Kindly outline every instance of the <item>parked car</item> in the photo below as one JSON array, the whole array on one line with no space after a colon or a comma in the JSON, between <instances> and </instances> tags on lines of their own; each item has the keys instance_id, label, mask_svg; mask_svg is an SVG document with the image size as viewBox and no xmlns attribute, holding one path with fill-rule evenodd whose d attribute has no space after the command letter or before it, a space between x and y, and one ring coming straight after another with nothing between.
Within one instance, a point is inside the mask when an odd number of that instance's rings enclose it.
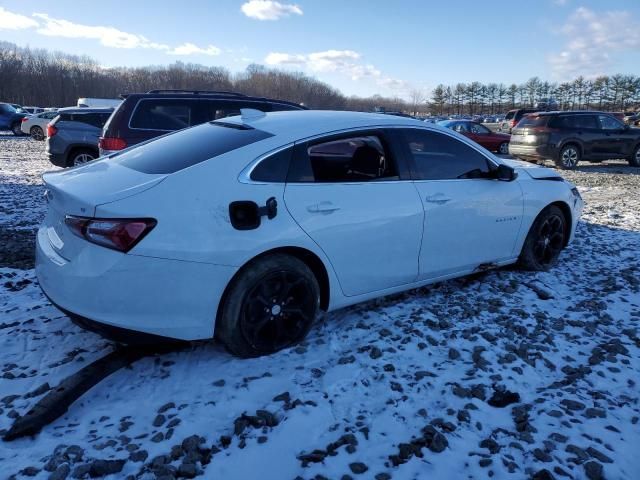
<instances>
[{"instance_id":1,"label":"parked car","mask_svg":"<svg viewBox=\"0 0 640 480\"><path fill-rule=\"evenodd\" d=\"M634 113L635 112L630 112L628 113L623 115L622 119L620 120L623 120L625 124L632 126L639 126L640 124L640 112Z\"/></svg>"},{"instance_id":2,"label":"parked car","mask_svg":"<svg viewBox=\"0 0 640 480\"><path fill-rule=\"evenodd\" d=\"M485 126L477 122L457 120L438 121L438 125L451 129L469 138L489 150L502 154L507 154L510 139L510 135L501 133L494 132Z\"/></svg>"},{"instance_id":3,"label":"parked car","mask_svg":"<svg viewBox=\"0 0 640 480\"><path fill-rule=\"evenodd\" d=\"M191 340L217 337L232 353L247 357L271 353L300 341L308 332L320 310L332 310L377 297L503 265L518 263L524 269L547 270L555 264L561 251L572 238L583 204L577 189L552 170L522 162L502 160L454 131L399 116L352 112L294 111L259 114L251 111L246 115L206 122L68 171L43 174L49 211L37 235L36 270L39 283L49 298L80 325L125 342L174 339Z\"/></svg>"},{"instance_id":4,"label":"parked car","mask_svg":"<svg viewBox=\"0 0 640 480\"><path fill-rule=\"evenodd\" d=\"M29 135L36 140L43 140L46 138L47 124L53 120L59 113L53 111L49 112L45 112L22 118L21 129L23 133Z\"/></svg>"},{"instance_id":5,"label":"parked car","mask_svg":"<svg viewBox=\"0 0 640 480\"><path fill-rule=\"evenodd\" d=\"M535 103L534 108L538 111L549 111L558 110L559 106L556 100L552 98L541 98Z\"/></svg>"},{"instance_id":6,"label":"parked car","mask_svg":"<svg viewBox=\"0 0 640 480\"><path fill-rule=\"evenodd\" d=\"M56 166L65 167L77 166L99 157L98 142L102 128L112 113L114 109L104 108L69 107L59 110L57 116L47 125L46 151L51 162Z\"/></svg>"},{"instance_id":7,"label":"parked car","mask_svg":"<svg viewBox=\"0 0 640 480\"><path fill-rule=\"evenodd\" d=\"M45 110L44 108L31 106L23 106L22 109L26 112L32 115L33 115L44 112Z\"/></svg>"},{"instance_id":8,"label":"parked car","mask_svg":"<svg viewBox=\"0 0 640 480\"><path fill-rule=\"evenodd\" d=\"M12 104L6 103L0 103L0 131L9 130L16 136L24 135L21 129L21 123L23 118L27 117L27 112L18 112Z\"/></svg>"},{"instance_id":9,"label":"parked car","mask_svg":"<svg viewBox=\"0 0 640 480\"><path fill-rule=\"evenodd\" d=\"M525 116L513 130L509 147L509 153L517 158L536 161L546 159L552 159L560 169L574 169L581 160L596 162L609 159L624 158L633 166L640 167L640 130L630 128L608 113L584 111L569 111L567 112L541 112Z\"/></svg>"},{"instance_id":10,"label":"parked car","mask_svg":"<svg viewBox=\"0 0 640 480\"><path fill-rule=\"evenodd\" d=\"M267 112L274 111L306 109L302 106L291 102L244 95L237 93L223 92L175 90L153 90L146 93L123 95L124 100L116 110L105 126L99 144L100 154L104 155L177 130L225 117L239 114L241 108L250 108Z\"/></svg>"},{"instance_id":11,"label":"parked car","mask_svg":"<svg viewBox=\"0 0 640 480\"><path fill-rule=\"evenodd\" d=\"M527 114L536 112L538 109L528 108L522 108L520 109L510 110L501 121L497 131L502 132L511 133L514 126L520 121L523 116Z\"/></svg>"}]
</instances>

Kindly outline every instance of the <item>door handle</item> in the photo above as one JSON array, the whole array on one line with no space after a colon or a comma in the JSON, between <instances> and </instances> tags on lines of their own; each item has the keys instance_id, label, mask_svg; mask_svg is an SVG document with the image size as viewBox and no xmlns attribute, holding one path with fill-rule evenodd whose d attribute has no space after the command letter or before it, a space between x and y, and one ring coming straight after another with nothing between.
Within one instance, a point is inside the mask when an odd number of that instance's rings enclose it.
<instances>
[{"instance_id":1,"label":"door handle","mask_svg":"<svg viewBox=\"0 0 640 480\"><path fill-rule=\"evenodd\" d=\"M426 202L431 203L440 204L444 204L450 201L452 199L450 198L445 197L441 194L434 194L436 195L427 196L425 199Z\"/></svg>"},{"instance_id":2,"label":"door handle","mask_svg":"<svg viewBox=\"0 0 640 480\"><path fill-rule=\"evenodd\" d=\"M307 206L307 211L311 213L331 213L335 211L340 210L340 207L336 206L331 202L325 201L318 204L311 205Z\"/></svg>"}]
</instances>

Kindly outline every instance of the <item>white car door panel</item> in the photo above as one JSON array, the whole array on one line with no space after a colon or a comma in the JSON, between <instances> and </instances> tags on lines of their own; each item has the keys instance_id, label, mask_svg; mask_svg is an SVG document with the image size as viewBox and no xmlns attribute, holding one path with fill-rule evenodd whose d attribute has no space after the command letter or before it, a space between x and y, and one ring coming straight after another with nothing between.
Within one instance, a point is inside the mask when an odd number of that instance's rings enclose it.
<instances>
[{"instance_id":1,"label":"white car door panel","mask_svg":"<svg viewBox=\"0 0 640 480\"><path fill-rule=\"evenodd\" d=\"M423 240L420 255L420 280L440 277L458 272L471 271L484 264L498 263L513 258L523 214L523 196L521 187L517 181L499 181L493 174L497 167L481 151L453 133L432 131L421 129L408 129L403 132L404 153L409 159L415 181L425 211Z\"/></svg>"},{"instance_id":2,"label":"white car door panel","mask_svg":"<svg viewBox=\"0 0 640 480\"><path fill-rule=\"evenodd\" d=\"M521 187L517 182L506 182L484 179L416 181L416 186L424 202L425 215L423 240L420 261L420 278L425 279L477 268L481 264L494 263L511 258L522 220L523 204Z\"/></svg>"},{"instance_id":3,"label":"white car door panel","mask_svg":"<svg viewBox=\"0 0 640 480\"><path fill-rule=\"evenodd\" d=\"M367 176L357 171L354 151L369 148L365 143L376 136L360 137L351 133L344 140L317 142L310 146L306 144L297 147L292 162L308 162L313 165L313 170L298 177L306 181L299 183L288 181L284 195L286 207L299 225L324 252L332 264L345 295L354 296L410 283L418 278L418 259L421 242L424 213L421 201L413 184L409 179L401 180L399 175L390 175L377 178L374 168L371 180L350 181L359 175ZM384 169L393 168L384 166L393 161L388 150L379 154ZM322 148L322 152L310 153L312 148ZM309 182L309 177L313 177L318 183ZM321 168L326 172L325 178L320 178L323 174ZM343 174L346 181L340 181Z\"/></svg>"}]
</instances>

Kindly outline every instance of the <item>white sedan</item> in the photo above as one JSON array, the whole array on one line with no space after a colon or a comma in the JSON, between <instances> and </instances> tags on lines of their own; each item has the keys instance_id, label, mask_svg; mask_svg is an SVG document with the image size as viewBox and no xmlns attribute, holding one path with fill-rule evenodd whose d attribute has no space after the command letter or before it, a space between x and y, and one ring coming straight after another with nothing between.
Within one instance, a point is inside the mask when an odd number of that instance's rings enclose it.
<instances>
[{"instance_id":1,"label":"white sedan","mask_svg":"<svg viewBox=\"0 0 640 480\"><path fill-rule=\"evenodd\" d=\"M347 112L305 111L266 113L244 110L243 115L208 123L165 136L80 167L44 175L48 213L38 233L36 271L41 286L50 299L79 324L124 342L174 339L191 340L216 337L233 353L244 357L267 354L292 345L304 338L320 310L333 310L362 301L483 270L515 263L526 269L546 270L555 264L562 249L572 240L583 204L577 189L550 169L499 158L454 131L397 116Z\"/></svg>"},{"instance_id":2,"label":"white sedan","mask_svg":"<svg viewBox=\"0 0 640 480\"><path fill-rule=\"evenodd\" d=\"M46 139L47 125L58 115L57 111L47 111L42 113L37 114L26 117L22 120L21 127L22 132L30 136L36 140L42 140Z\"/></svg>"}]
</instances>

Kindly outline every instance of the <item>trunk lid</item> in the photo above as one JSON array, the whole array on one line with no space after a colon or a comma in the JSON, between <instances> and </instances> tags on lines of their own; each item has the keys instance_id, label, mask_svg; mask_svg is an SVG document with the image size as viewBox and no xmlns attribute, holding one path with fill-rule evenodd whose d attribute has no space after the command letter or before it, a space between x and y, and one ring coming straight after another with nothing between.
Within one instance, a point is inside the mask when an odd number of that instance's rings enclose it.
<instances>
[{"instance_id":1,"label":"trunk lid","mask_svg":"<svg viewBox=\"0 0 640 480\"><path fill-rule=\"evenodd\" d=\"M52 248L65 259L71 260L87 245L86 241L73 234L65 223L65 216L70 215L94 218L97 206L136 195L157 185L168 175L156 174L145 174L114 163L107 160L102 160L80 167L57 172L50 172L43 175L45 186L45 198L48 204L48 209L43 225Z\"/></svg>"}]
</instances>

